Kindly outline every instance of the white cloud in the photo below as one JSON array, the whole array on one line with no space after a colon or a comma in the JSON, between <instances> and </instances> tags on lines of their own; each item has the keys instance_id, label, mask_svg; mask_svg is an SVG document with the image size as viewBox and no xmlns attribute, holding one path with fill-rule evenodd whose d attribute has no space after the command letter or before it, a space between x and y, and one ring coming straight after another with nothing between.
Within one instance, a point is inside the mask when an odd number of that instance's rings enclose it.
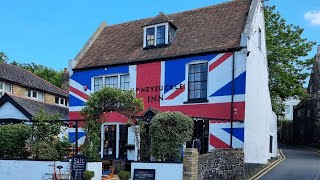
<instances>
[{"instance_id":1,"label":"white cloud","mask_svg":"<svg viewBox=\"0 0 320 180\"><path fill-rule=\"evenodd\" d=\"M309 11L304 14L304 19L308 21L313 25L320 25L320 11Z\"/></svg>"}]
</instances>

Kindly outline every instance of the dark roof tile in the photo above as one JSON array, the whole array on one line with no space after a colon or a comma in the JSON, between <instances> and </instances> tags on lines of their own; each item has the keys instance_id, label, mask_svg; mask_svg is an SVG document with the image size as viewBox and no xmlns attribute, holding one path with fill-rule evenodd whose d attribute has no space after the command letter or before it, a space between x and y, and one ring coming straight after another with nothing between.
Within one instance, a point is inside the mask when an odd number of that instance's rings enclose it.
<instances>
[{"instance_id":1,"label":"dark roof tile","mask_svg":"<svg viewBox=\"0 0 320 180\"><path fill-rule=\"evenodd\" d=\"M65 97L68 97L68 92L61 89L41 78L26 70L13 65L8 64L4 63L0 63L0 80L7 81L21 85L29 88L46 92Z\"/></svg>"},{"instance_id":2,"label":"dark roof tile","mask_svg":"<svg viewBox=\"0 0 320 180\"><path fill-rule=\"evenodd\" d=\"M175 40L168 46L159 48L143 49L143 30L142 26L153 20L163 20L163 18L149 18L105 27L105 28L80 60L74 69L81 69L108 66L129 63L136 63L145 61L156 60L188 55L192 55L229 49L240 46L240 38L245 26L247 15L250 8L251 0L233 0L233 1L216 5L184 12L168 15L167 18L173 22L177 29Z\"/></svg>"}]
</instances>

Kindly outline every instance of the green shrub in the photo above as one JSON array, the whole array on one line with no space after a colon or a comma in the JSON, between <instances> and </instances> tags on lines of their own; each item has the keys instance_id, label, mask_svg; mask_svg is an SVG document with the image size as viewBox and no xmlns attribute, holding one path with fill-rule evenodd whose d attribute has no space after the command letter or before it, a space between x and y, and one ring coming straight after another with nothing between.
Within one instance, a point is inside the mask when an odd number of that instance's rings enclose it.
<instances>
[{"instance_id":1,"label":"green shrub","mask_svg":"<svg viewBox=\"0 0 320 180\"><path fill-rule=\"evenodd\" d=\"M156 160L165 161L174 161L182 159L180 153L181 148L185 142L191 140L193 134L194 124L193 120L189 117L179 112L162 112L164 113L159 113L152 118L150 126L151 140L151 154Z\"/></svg>"},{"instance_id":2,"label":"green shrub","mask_svg":"<svg viewBox=\"0 0 320 180\"><path fill-rule=\"evenodd\" d=\"M118 175L119 179L122 180L129 180L131 176L130 172L124 171L121 170Z\"/></svg>"},{"instance_id":3,"label":"green shrub","mask_svg":"<svg viewBox=\"0 0 320 180\"><path fill-rule=\"evenodd\" d=\"M84 180L91 180L95 175L94 171L85 170L83 176L84 176Z\"/></svg>"},{"instance_id":4,"label":"green shrub","mask_svg":"<svg viewBox=\"0 0 320 180\"><path fill-rule=\"evenodd\" d=\"M4 125L0 127L0 157L5 158L22 158L24 155L23 149L26 147L27 140L30 138L31 134L31 127L27 125L19 124L13 124L15 125L7 124L9 125Z\"/></svg>"}]
</instances>

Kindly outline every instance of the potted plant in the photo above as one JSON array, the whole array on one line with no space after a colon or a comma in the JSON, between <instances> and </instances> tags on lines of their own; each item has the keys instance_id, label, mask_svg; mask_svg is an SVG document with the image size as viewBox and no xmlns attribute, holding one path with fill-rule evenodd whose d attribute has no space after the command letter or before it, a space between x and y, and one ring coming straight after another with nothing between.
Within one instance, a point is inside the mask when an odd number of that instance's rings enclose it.
<instances>
[{"instance_id":1,"label":"potted plant","mask_svg":"<svg viewBox=\"0 0 320 180\"><path fill-rule=\"evenodd\" d=\"M95 176L94 171L85 170L83 174L84 180L90 180Z\"/></svg>"},{"instance_id":2,"label":"potted plant","mask_svg":"<svg viewBox=\"0 0 320 180\"><path fill-rule=\"evenodd\" d=\"M124 171L121 170L118 175L119 179L122 180L129 180L131 176L130 172Z\"/></svg>"}]
</instances>

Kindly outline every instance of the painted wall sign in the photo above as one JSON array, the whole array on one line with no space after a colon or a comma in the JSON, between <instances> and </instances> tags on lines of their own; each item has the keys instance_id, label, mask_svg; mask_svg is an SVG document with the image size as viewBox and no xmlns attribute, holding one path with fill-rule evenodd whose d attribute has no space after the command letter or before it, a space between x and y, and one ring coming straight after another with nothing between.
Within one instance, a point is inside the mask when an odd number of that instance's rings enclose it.
<instances>
[{"instance_id":1,"label":"painted wall sign","mask_svg":"<svg viewBox=\"0 0 320 180\"><path fill-rule=\"evenodd\" d=\"M134 171L133 180L155 180L155 169L134 169Z\"/></svg>"},{"instance_id":2,"label":"painted wall sign","mask_svg":"<svg viewBox=\"0 0 320 180\"><path fill-rule=\"evenodd\" d=\"M83 155L76 155L72 157L71 167L72 173L72 180L83 180L83 173L86 169L87 161L87 157Z\"/></svg>"}]
</instances>

